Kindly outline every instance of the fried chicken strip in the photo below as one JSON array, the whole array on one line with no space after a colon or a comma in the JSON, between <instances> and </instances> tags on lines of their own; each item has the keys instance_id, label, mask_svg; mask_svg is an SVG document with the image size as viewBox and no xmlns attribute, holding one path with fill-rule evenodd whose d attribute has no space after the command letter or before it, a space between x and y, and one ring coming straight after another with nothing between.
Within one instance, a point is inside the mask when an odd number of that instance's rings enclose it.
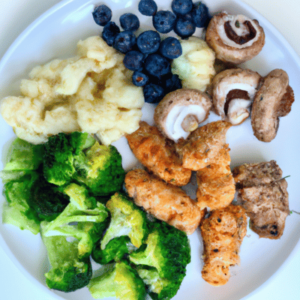
<instances>
[{"instance_id":1,"label":"fried chicken strip","mask_svg":"<svg viewBox=\"0 0 300 300\"><path fill-rule=\"evenodd\" d=\"M142 207L149 213L158 219L164 221L178 229L187 233L188 234L192 234L200 224L201 219L204 215L205 212L200 210L192 199L180 188L167 183L153 175L148 174L146 171L139 169L128 172L125 178L125 186L130 197L132 197L137 205Z\"/></svg>"},{"instance_id":2,"label":"fried chicken strip","mask_svg":"<svg viewBox=\"0 0 300 300\"><path fill-rule=\"evenodd\" d=\"M234 198L235 194L235 184L230 168L230 161L231 161L228 148L226 144L221 150L218 155L215 159L215 162L202 169L197 172L197 184L198 182L197 199L198 203L197 204L200 209L203 209L208 206L211 210L223 208L227 206L231 203Z\"/></svg>"},{"instance_id":3,"label":"fried chicken strip","mask_svg":"<svg viewBox=\"0 0 300 300\"><path fill-rule=\"evenodd\" d=\"M180 155L182 159L182 163L183 167L195 171L197 171L206 167L212 163L214 163L215 158L224 146L226 142L226 134L228 129L232 126L229 122L223 121L216 121L203 126L191 133L187 140L180 139L176 146L176 150Z\"/></svg>"},{"instance_id":4,"label":"fried chicken strip","mask_svg":"<svg viewBox=\"0 0 300 300\"><path fill-rule=\"evenodd\" d=\"M202 276L205 281L214 286L220 286L226 284L230 277L230 272L229 267L240 263L240 259L238 253L242 242L247 230L247 220L245 210L240 206L231 205L221 210L216 210L211 213L209 217L202 220L201 230L204 246L204 266L202 270Z\"/></svg>"},{"instance_id":5,"label":"fried chicken strip","mask_svg":"<svg viewBox=\"0 0 300 300\"><path fill-rule=\"evenodd\" d=\"M174 142L167 139L161 134L157 127L148 125L146 122L140 122L140 128L133 133L126 136L130 147L136 157L148 170L170 184L178 186L184 186L190 181L191 175L191 170L183 168L181 161L175 150Z\"/></svg>"}]
</instances>

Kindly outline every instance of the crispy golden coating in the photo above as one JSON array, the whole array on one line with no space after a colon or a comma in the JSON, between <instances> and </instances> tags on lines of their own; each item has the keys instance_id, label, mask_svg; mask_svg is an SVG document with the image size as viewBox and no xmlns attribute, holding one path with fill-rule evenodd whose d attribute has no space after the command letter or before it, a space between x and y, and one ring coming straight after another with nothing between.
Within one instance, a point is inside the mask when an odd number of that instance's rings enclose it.
<instances>
[{"instance_id":1,"label":"crispy golden coating","mask_svg":"<svg viewBox=\"0 0 300 300\"><path fill-rule=\"evenodd\" d=\"M195 202L180 188L166 183L153 175L149 175L146 171L139 169L128 172L125 178L125 186L130 197L132 196L136 205L141 206L149 213L158 219L164 221L178 229L183 231L188 234L192 234L200 224L201 219L204 215L205 211L200 211Z\"/></svg>"},{"instance_id":2,"label":"crispy golden coating","mask_svg":"<svg viewBox=\"0 0 300 300\"><path fill-rule=\"evenodd\" d=\"M191 170L183 168L181 161L175 150L174 142L167 139L161 134L157 127L148 125L146 122L140 122L140 128L133 133L126 136L130 147L136 157L148 170L167 182L177 186L184 186L190 181L191 175Z\"/></svg>"},{"instance_id":3,"label":"crispy golden coating","mask_svg":"<svg viewBox=\"0 0 300 300\"><path fill-rule=\"evenodd\" d=\"M230 159L229 150L226 144L226 146L222 148L218 155L215 159L215 162L202 169L197 172L197 184L198 182L197 199L198 203L197 204L200 209L203 209L208 206L211 210L223 208L227 206L231 203L234 198L235 192L235 184L230 168Z\"/></svg>"},{"instance_id":4,"label":"crispy golden coating","mask_svg":"<svg viewBox=\"0 0 300 300\"><path fill-rule=\"evenodd\" d=\"M226 135L227 131L231 126L230 122L222 121L216 121L203 126L191 133L187 140L180 140L176 145L176 149L182 158L183 167L195 171L197 171L206 167L214 162L216 157L225 144L226 142Z\"/></svg>"},{"instance_id":5,"label":"crispy golden coating","mask_svg":"<svg viewBox=\"0 0 300 300\"><path fill-rule=\"evenodd\" d=\"M245 210L240 206L231 205L223 209L213 211L210 216L202 221L201 230L204 246L204 266L202 270L202 276L205 281L214 286L220 286L226 284L230 277L229 267L240 263L240 259L238 253L242 242L247 230L247 220Z\"/></svg>"}]
</instances>

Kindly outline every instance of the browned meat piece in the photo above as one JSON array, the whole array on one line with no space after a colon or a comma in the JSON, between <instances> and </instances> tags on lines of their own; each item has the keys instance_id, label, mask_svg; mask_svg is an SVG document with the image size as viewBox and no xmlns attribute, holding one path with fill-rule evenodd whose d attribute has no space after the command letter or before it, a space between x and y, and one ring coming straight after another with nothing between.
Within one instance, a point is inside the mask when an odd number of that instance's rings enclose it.
<instances>
[{"instance_id":1,"label":"browned meat piece","mask_svg":"<svg viewBox=\"0 0 300 300\"><path fill-rule=\"evenodd\" d=\"M191 133L187 140L181 139L176 145L176 149L182 158L183 166L185 168L197 171L206 167L212 163L214 163L216 157L225 145L226 141L226 135L227 131L231 126L230 122L222 121L216 121L203 126Z\"/></svg>"},{"instance_id":2,"label":"browned meat piece","mask_svg":"<svg viewBox=\"0 0 300 300\"><path fill-rule=\"evenodd\" d=\"M215 159L215 163L212 164L202 169L197 172L197 179L198 185L197 196L198 206L201 210L209 206L210 210L223 208L227 206L231 203L234 198L235 194L235 185L230 168L230 158L229 151L228 147L223 147L219 154Z\"/></svg>"},{"instance_id":3,"label":"browned meat piece","mask_svg":"<svg viewBox=\"0 0 300 300\"><path fill-rule=\"evenodd\" d=\"M235 180L238 193L238 203L246 209L247 214L250 218L250 228L261 237L272 239L279 239L282 235L284 230L286 217L289 215L289 207L287 187L287 183L285 179L281 179L282 175L282 171L274 160L269 162L251 164L245 164L234 169L233 174Z\"/></svg>"},{"instance_id":4,"label":"browned meat piece","mask_svg":"<svg viewBox=\"0 0 300 300\"><path fill-rule=\"evenodd\" d=\"M214 286L220 286L226 284L230 277L229 267L240 263L240 259L238 253L242 242L247 230L247 220L245 210L240 206L231 205L223 209L213 211L208 218L202 220L201 229L204 247L204 266L202 270L202 276L205 281Z\"/></svg>"},{"instance_id":5,"label":"browned meat piece","mask_svg":"<svg viewBox=\"0 0 300 300\"><path fill-rule=\"evenodd\" d=\"M154 216L158 219L164 221L178 229L190 234L194 232L199 225L202 218L205 212L200 210L192 199L186 195L186 193L180 188L166 183L153 175L149 175L146 171L139 169L128 172L125 178L125 186L130 197L133 197L134 201L138 206L142 206L146 211Z\"/></svg>"},{"instance_id":6,"label":"browned meat piece","mask_svg":"<svg viewBox=\"0 0 300 300\"><path fill-rule=\"evenodd\" d=\"M148 170L167 182L179 186L185 186L190 180L191 174L191 170L183 168L181 161L175 150L174 142L165 138L160 132L157 127L148 125L146 122L140 122L140 128L133 133L126 136L130 147L136 157Z\"/></svg>"}]
</instances>

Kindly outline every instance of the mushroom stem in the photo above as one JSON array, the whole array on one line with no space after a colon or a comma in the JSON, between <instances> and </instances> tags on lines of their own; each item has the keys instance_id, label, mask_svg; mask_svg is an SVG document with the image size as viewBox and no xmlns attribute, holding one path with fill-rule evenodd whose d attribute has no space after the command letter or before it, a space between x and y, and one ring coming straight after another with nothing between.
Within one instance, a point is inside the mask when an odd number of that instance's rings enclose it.
<instances>
[{"instance_id":1,"label":"mushroom stem","mask_svg":"<svg viewBox=\"0 0 300 300\"><path fill-rule=\"evenodd\" d=\"M188 114L183 120L181 125L182 129L186 132L191 132L197 129L198 127L198 121L195 115Z\"/></svg>"}]
</instances>

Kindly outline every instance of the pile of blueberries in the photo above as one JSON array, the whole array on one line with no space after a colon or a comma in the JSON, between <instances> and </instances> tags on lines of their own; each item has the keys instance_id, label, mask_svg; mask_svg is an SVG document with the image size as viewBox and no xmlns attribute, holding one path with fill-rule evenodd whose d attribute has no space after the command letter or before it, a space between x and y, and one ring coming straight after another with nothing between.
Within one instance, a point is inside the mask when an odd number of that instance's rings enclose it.
<instances>
[{"instance_id":1,"label":"pile of blueberries","mask_svg":"<svg viewBox=\"0 0 300 300\"><path fill-rule=\"evenodd\" d=\"M102 36L106 43L125 55L123 62L126 68L133 71L132 82L137 86L143 87L145 101L149 103L157 103L169 92L182 88L181 81L178 76L171 73L171 61L179 57L182 53L182 48L179 40L173 37L168 37L162 41L159 33L168 33L173 30L179 36L185 39L193 35L196 27L206 27L210 21L210 17L207 6L201 2L193 3L192 0L172 0L172 7L173 13L170 11L157 11L157 5L154 0L141 0L138 7L141 14L152 17L153 25L156 30L149 30L141 33L137 38L134 33L141 25L137 16L131 13L125 13L120 18L120 24L124 31L121 32L119 27L115 23L111 21L112 15L111 9L105 5L96 6L93 13L93 18L98 25L104 26Z\"/></svg>"}]
</instances>

